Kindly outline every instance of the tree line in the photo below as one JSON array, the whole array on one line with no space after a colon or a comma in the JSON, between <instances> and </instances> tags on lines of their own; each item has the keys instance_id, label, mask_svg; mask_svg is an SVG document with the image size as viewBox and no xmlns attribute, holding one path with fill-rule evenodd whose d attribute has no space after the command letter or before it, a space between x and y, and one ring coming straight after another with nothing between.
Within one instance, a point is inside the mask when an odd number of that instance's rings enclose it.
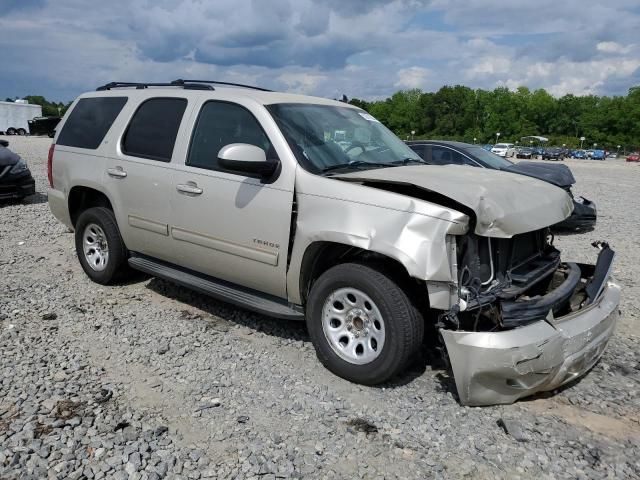
<instances>
[{"instance_id":1,"label":"tree line","mask_svg":"<svg viewBox=\"0 0 640 480\"><path fill-rule=\"evenodd\" d=\"M615 151L620 144L620 151L632 150L640 147L640 86L632 87L626 96L577 96L570 94L555 98L543 89L532 91L526 87L520 87L514 91L502 86L491 91L458 85L441 87L437 92L423 92L419 89L401 90L384 100L369 101L353 98L349 103L359 106L374 116L402 138L433 138L464 141L471 143L495 143L496 140L513 143L519 142L522 137L536 135L547 137L550 145L565 145L574 149L581 145L580 137L585 137L584 148L592 148L594 143L603 148ZM52 102L40 95L28 95L24 97L29 103L41 105L44 117L63 115L72 103Z\"/></svg>"},{"instance_id":2,"label":"tree line","mask_svg":"<svg viewBox=\"0 0 640 480\"><path fill-rule=\"evenodd\" d=\"M609 97L592 95L580 96L569 94L556 98L543 89L532 91L524 86L512 91L503 86L490 91L457 85L441 87L437 92L423 92L419 89L401 90L384 100L370 102L355 98L349 102L369 112L402 138L457 140L473 143L495 143L498 137L500 142L521 143L521 137L536 135L549 138L549 144L577 148L581 145L580 137L585 137L583 148L592 148L594 143L600 148L616 151L618 144L621 152L640 147L640 86L632 87L626 96Z\"/></svg>"}]
</instances>

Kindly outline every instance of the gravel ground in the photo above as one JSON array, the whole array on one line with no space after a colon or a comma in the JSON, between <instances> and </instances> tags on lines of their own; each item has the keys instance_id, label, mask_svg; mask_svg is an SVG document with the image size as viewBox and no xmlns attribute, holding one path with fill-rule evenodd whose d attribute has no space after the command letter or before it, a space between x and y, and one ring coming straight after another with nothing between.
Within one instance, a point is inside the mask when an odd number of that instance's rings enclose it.
<instances>
[{"instance_id":1,"label":"gravel ground","mask_svg":"<svg viewBox=\"0 0 640 480\"><path fill-rule=\"evenodd\" d=\"M89 282L74 255L73 236L50 214L46 200L46 156L50 139L10 137L11 147L27 160L37 181L37 195L21 203L0 206L0 478L68 479L251 478L640 478L640 375L638 325L640 318L639 253L640 211L637 200L640 166L619 161L568 161L578 181L577 191L598 203L599 219L595 232L556 238L566 260L590 261L596 256L591 240L607 239L618 253L614 274L623 287L622 321L602 360L585 378L559 391L507 406L469 408L458 405L451 379L424 355L398 383L378 388L362 387L333 376L318 363L303 324L279 321L242 311L168 283L141 276L125 285L105 287Z\"/></svg>"}]
</instances>

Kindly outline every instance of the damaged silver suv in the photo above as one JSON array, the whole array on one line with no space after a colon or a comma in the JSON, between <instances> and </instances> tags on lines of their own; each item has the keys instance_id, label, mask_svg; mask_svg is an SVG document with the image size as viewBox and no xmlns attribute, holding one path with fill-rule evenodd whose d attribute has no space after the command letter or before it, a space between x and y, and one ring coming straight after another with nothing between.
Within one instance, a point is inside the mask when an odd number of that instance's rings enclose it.
<instances>
[{"instance_id":1,"label":"damaged silver suv","mask_svg":"<svg viewBox=\"0 0 640 480\"><path fill-rule=\"evenodd\" d=\"M131 267L248 309L281 318L305 320L319 360L335 374L355 382L378 385L401 373L425 338L440 342L451 363L461 403L471 405L507 403L539 391L553 389L587 372L601 355L617 320L620 289L610 278L614 252L602 242L594 265L564 262L547 229L572 214L572 199L559 187L522 175L453 165L425 166L419 156L364 110L339 102L216 82L180 80L165 84L111 83L78 98L62 120L49 154L49 206L56 217L75 231L76 252L85 273L96 282L107 284L123 276Z\"/></svg>"}]
</instances>

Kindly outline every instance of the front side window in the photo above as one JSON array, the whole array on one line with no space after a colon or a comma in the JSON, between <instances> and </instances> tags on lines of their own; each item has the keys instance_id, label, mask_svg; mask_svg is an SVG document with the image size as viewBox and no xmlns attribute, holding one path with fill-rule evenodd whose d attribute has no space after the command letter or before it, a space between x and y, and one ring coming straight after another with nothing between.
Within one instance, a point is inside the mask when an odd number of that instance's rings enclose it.
<instances>
[{"instance_id":1,"label":"front side window","mask_svg":"<svg viewBox=\"0 0 640 480\"><path fill-rule=\"evenodd\" d=\"M420 157L378 121L366 112L353 108L330 105L308 104L274 104L267 107L284 135L302 167L314 173L322 173L343 168L378 168L395 166L411 162L423 163Z\"/></svg>"},{"instance_id":2,"label":"front side window","mask_svg":"<svg viewBox=\"0 0 640 480\"><path fill-rule=\"evenodd\" d=\"M187 100L183 98L152 98L141 104L133 116L122 141L122 152L128 155L166 162L170 162L181 121L187 105Z\"/></svg>"},{"instance_id":3,"label":"front side window","mask_svg":"<svg viewBox=\"0 0 640 480\"><path fill-rule=\"evenodd\" d=\"M129 98L125 97L92 97L80 99L71 112L61 131L57 140L57 144L72 147L88 149L97 149Z\"/></svg>"},{"instance_id":4,"label":"front side window","mask_svg":"<svg viewBox=\"0 0 640 480\"><path fill-rule=\"evenodd\" d=\"M223 147L230 144L239 143L254 145L264 150L268 160L278 158L268 138L256 118L245 108L236 104L218 101L210 101L203 106L198 118L194 131L187 161L187 165L214 170L228 171L219 165L218 154Z\"/></svg>"}]
</instances>

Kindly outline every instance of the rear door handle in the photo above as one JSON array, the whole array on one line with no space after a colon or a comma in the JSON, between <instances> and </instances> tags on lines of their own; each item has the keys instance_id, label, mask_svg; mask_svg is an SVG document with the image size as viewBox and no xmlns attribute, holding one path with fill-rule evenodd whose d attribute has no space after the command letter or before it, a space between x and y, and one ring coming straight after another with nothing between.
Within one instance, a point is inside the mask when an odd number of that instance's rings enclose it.
<instances>
[{"instance_id":1,"label":"rear door handle","mask_svg":"<svg viewBox=\"0 0 640 480\"><path fill-rule=\"evenodd\" d=\"M185 184L177 184L176 188L178 192L190 195L199 195L203 193L203 189L198 187L195 182L188 182Z\"/></svg>"},{"instance_id":2,"label":"rear door handle","mask_svg":"<svg viewBox=\"0 0 640 480\"><path fill-rule=\"evenodd\" d=\"M121 168L123 167L117 166L119 167L107 169L107 174L110 176L114 178L123 178L127 177L127 172L126 172Z\"/></svg>"}]
</instances>

